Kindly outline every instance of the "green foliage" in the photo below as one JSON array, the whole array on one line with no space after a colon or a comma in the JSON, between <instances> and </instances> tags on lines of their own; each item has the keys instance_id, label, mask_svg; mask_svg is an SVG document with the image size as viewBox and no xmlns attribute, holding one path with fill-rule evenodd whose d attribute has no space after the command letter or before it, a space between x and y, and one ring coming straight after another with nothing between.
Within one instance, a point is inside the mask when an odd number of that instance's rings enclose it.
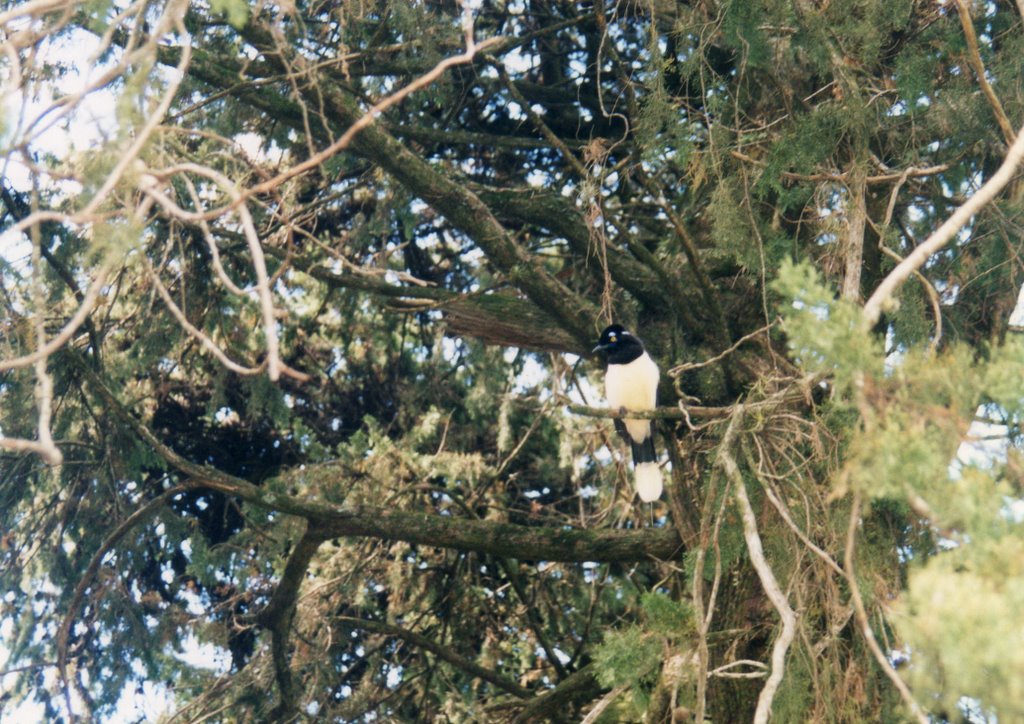
<instances>
[{"instance_id":1,"label":"green foliage","mask_svg":"<svg viewBox=\"0 0 1024 724\"><path fill-rule=\"evenodd\" d=\"M817 271L808 263L794 263L787 260L782 263L771 289L786 300L781 310L789 347L797 361L809 372L834 376L836 385L841 390L848 389L859 375L880 376L883 359L878 341L862 330L860 308L849 301L836 298L834 291L828 288Z\"/></svg>"},{"instance_id":2,"label":"green foliage","mask_svg":"<svg viewBox=\"0 0 1024 724\"><path fill-rule=\"evenodd\" d=\"M602 685L611 688L618 686L634 687L650 679L661 663L662 644L659 638L648 633L638 626L631 626L621 630L607 632L601 644L595 651L594 658L598 678Z\"/></svg>"},{"instance_id":3,"label":"green foliage","mask_svg":"<svg viewBox=\"0 0 1024 724\"><path fill-rule=\"evenodd\" d=\"M909 679L925 700L934 698L950 711L955 710L960 696L975 697L1001 721L1013 721L1024 717L1024 633L1019 625L1005 625L1009 621L1016 621L1024 604L1024 537L1018 529L1014 534L991 540L980 539L934 557L924 566L911 572L909 591L900 603L896 620L910 651Z\"/></svg>"},{"instance_id":4,"label":"green foliage","mask_svg":"<svg viewBox=\"0 0 1024 724\"><path fill-rule=\"evenodd\" d=\"M223 15L227 18L228 21L235 29L240 30L245 26L248 21L250 10L249 4L240 0L211 0L210 9L213 13Z\"/></svg>"},{"instance_id":5,"label":"green foliage","mask_svg":"<svg viewBox=\"0 0 1024 724\"><path fill-rule=\"evenodd\" d=\"M760 265L760 254L756 246L750 243L752 234L749 224L749 218L746 214L740 199L740 190L733 185L736 181L728 179L717 185L712 193L708 211L712 220L711 237L718 247L736 256L737 260L747 269L758 269Z\"/></svg>"},{"instance_id":6,"label":"green foliage","mask_svg":"<svg viewBox=\"0 0 1024 724\"><path fill-rule=\"evenodd\" d=\"M760 177L756 188L762 194L774 193L780 196L784 202L797 191L789 189L782 176L785 172L804 174L810 173L830 158L847 128L846 109L828 104L822 104L809 113L800 115L786 133L772 145L766 161L765 171Z\"/></svg>"},{"instance_id":7,"label":"green foliage","mask_svg":"<svg viewBox=\"0 0 1024 724\"><path fill-rule=\"evenodd\" d=\"M915 279L900 290L898 297L899 303L899 313L894 315L892 329L892 343L899 348L911 348L916 347L927 341L933 333L933 325L926 312L928 305L925 291Z\"/></svg>"},{"instance_id":8,"label":"green foliage","mask_svg":"<svg viewBox=\"0 0 1024 724\"><path fill-rule=\"evenodd\" d=\"M665 594L657 592L649 592L642 595L640 601L649 630L662 636L673 638L685 638L691 635L695 629L694 613L692 607L686 602L674 600Z\"/></svg>"},{"instance_id":9,"label":"green foliage","mask_svg":"<svg viewBox=\"0 0 1024 724\"><path fill-rule=\"evenodd\" d=\"M784 17L778 17L775 13L785 13L785 4L768 0L756 2L744 2L740 0L735 0L723 4L723 11L722 27L724 39L732 47L743 52L745 61L755 67L769 63L772 59L771 44L764 30L765 26L777 21L785 22Z\"/></svg>"}]
</instances>

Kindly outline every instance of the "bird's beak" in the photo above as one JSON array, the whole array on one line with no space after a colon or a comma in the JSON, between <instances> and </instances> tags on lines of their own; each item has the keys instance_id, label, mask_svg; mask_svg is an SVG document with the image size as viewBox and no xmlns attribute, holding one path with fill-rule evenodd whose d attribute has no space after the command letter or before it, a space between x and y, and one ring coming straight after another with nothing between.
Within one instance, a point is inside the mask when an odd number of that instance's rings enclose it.
<instances>
[{"instance_id":1,"label":"bird's beak","mask_svg":"<svg viewBox=\"0 0 1024 724\"><path fill-rule=\"evenodd\" d=\"M592 353L593 354L606 350L606 345L599 344L593 348Z\"/></svg>"}]
</instances>

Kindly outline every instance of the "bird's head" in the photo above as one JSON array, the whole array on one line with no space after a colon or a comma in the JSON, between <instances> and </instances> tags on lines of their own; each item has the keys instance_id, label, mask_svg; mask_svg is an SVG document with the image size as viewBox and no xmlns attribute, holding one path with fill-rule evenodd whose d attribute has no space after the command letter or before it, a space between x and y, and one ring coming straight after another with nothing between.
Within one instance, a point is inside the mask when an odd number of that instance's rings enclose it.
<instances>
[{"instance_id":1,"label":"bird's head","mask_svg":"<svg viewBox=\"0 0 1024 724\"><path fill-rule=\"evenodd\" d=\"M608 353L612 353L627 347L638 346L642 348L641 342L620 324L612 324L604 329L600 337L597 345L592 351L595 353L602 351Z\"/></svg>"}]
</instances>

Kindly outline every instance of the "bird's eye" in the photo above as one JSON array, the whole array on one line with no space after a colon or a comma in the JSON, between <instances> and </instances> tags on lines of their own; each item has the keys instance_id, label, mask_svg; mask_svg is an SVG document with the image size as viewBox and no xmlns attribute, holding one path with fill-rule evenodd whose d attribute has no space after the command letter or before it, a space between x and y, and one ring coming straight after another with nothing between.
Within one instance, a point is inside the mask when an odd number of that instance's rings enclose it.
<instances>
[{"instance_id":1,"label":"bird's eye","mask_svg":"<svg viewBox=\"0 0 1024 724\"><path fill-rule=\"evenodd\" d=\"M617 340L617 338L615 335L611 335L609 338L610 342L614 344Z\"/></svg>"}]
</instances>

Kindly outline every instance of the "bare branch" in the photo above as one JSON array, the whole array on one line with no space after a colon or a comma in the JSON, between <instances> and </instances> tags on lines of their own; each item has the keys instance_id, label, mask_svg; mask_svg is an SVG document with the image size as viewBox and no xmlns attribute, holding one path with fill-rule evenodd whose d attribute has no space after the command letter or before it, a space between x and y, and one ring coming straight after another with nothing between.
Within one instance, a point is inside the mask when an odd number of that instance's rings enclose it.
<instances>
[{"instance_id":1,"label":"bare branch","mask_svg":"<svg viewBox=\"0 0 1024 724\"><path fill-rule=\"evenodd\" d=\"M192 163L185 163L156 172L151 171L148 177L151 181L144 189L149 196L174 216L191 221L201 222L206 218L205 214L188 212L177 206L165 195L156 191L155 178L168 178L179 173L194 173L214 181L233 201L232 207L238 216L249 249L256 278L256 288L259 299L267 348L267 367L269 379L277 381L282 370L276 326L276 316L265 257L256 227L246 203L244 193L238 190L234 183L224 175L212 169ZM220 209L217 214L227 213L225 209Z\"/></svg>"},{"instance_id":2,"label":"bare branch","mask_svg":"<svg viewBox=\"0 0 1024 724\"><path fill-rule=\"evenodd\" d=\"M923 167L909 167L903 171L872 175L865 178L865 182L869 185L881 184L908 178L917 178L930 176L949 170L951 164L938 164L933 166ZM829 173L801 174L789 172L784 172L779 175L787 180L816 182L829 181L844 183L848 182L848 173ZM738 160L757 166L762 167L767 165L765 161L752 157L737 150L731 150L730 155Z\"/></svg>"},{"instance_id":3,"label":"bare branch","mask_svg":"<svg viewBox=\"0 0 1024 724\"><path fill-rule=\"evenodd\" d=\"M866 192L863 169L858 166L851 172L846 205L847 235L844 253L844 272L841 293L842 298L859 302L861 296L861 281L865 230L867 225Z\"/></svg>"},{"instance_id":4,"label":"bare branch","mask_svg":"<svg viewBox=\"0 0 1024 724\"><path fill-rule=\"evenodd\" d=\"M717 458L717 462L733 482L733 488L742 519L745 539L752 564L770 601L782 620L782 628L773 643L771 671L759 696L753 720L755 724L766 724L771 714L772 703L785 672L785 657L796 633L797 615L790 605L765 557L755 515L746 492L744 479L731 452L738 434L739 424L744 414L744 405L738 405L720 445Z\"/></svg>"},{"instance_id":5,"label":"bare branch","mask_svg":"<svg viewBox=\"0 0 1024 724\"><path fill-rule=\"evenodd\" d=\"M930 257L948 243L961 228L968 223L971 217L991 201L1015 175L1024 153L1024 133L1018 133L1002 164L995 174L972 196L963 204L927 239L918 246L888 274L865 304L862 315L862 325L869 330L880 318L883 308L911 274L925 264Z\"/></svg>"},{"instance_id":6,"label":"bare branch","mask_svg":"<svg viewBox=\"0 0 1024 724\"><path fill-rule=\"evenodd\" d=\"M621 685L611 690L603 697L598 702L590 711L582 721L581 719L581 724L594 724L615 699L629 688L625 685Z\"/></svg>"},{"instance_id":7,"label":"bare branch","mask_svg":"<svg viewBox=\"0 0 1024 724\"><path fill-rule=\"evenodd\" d=\"M977 37L969 9L965 0L955 0L959 17L964 33L967 44L967 53L968 61L973 69L979 85L992 109L1005 140L1009 146L1014 142L1015 134L1001 103L988 81L985 67L980 54Z\"/></svg>"},{"instance_id":8,"label":"bare branch","mask_svg":"<svg viewBox=\"0 0 1024 724\"><path fill-rule=\"evenodd\" d=\"M48 356L40 356L36 361L34 367L36 382L34 391L38 412L37 436L40 455L49 465L59 465L63 459L61 452L54 443L51 431L53 388L53 381L47 370ZM46 307L46 295L42 278L42 242L38 225L32 227L32 292L35 322L36 348L40 350L46 347L45 311ZM32 204L36 203L37 194L33 191Z\"/></svg>"},{"instance_id":9,"label":"bare branch","mask_svg":"<svg viewBox=\"0 0 1024 724\"><path fill-rule=\"evenodd\" d=\"M703 368L719 361L733 352L745 343L762 334L766 334L777 321L773 321L760 328L743 336L727 348L717 355L701 362L695 363L685 363L672 368L668 370L667 374L671 376L676 377L685 372Z\"/></svg>"},{"instance_id":10,"label":"bare branch","mask_svg":"<svg viewBox=\"0 0 1024 724\"><path fill-rule=\"evenodd\" d=\"M13 20L29 16L39 16L55 10L64 9L67 4L66 0L30 0L32 1L19 4L12 9L0 14L0 25L6 24Z\"/></svg>"},{"instance_id":11,"label":"bare branch","mask_svg":"<svg viewBox=\"0 0 1024 724\"><path fill-rule=\"evenodd\" d=\"M208 336L189 322L184 313L174 301L170 294L160 279L158 273L152 266L148 258L144 257L145 265L151 281L170 312L181 327L190 335L199 341L203 348L210 352L228 369L238 374L246 376L260 374L266 367L266 363L253 367L247 367L239 364L230 359L224 351Z\"/></svg>"},{"instance_id":12,"label":"bare branch","mask_svg":"<svg viewBox=\"0 0 1024 724\"><path fill-rule=\"evenodd\" d=\"M534 698L513 720L514 724L522 724L545 720L562 711L566 705L575 702L585 702L591 700L603 691L597 679L593 663L571 674L563 680L553 689Z\"/></svg>"}]
</instances>

